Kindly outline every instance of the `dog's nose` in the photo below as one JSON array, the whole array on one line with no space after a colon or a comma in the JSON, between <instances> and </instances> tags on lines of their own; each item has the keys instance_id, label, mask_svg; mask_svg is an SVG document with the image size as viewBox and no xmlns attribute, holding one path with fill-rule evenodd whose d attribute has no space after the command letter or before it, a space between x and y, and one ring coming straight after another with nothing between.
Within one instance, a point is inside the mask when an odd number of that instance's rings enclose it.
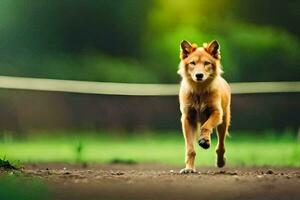
<instances>
[{"instance_id":1,"label":"dog's nose","mask_svg":"<svg viewBox=\"0 0 300 200\"><path fill-rule=\"evenodd\" d=\"M203 73L198 73L194 76L196 76L197 80L202 80L202 79L204 75Z\"/></svg>"}]
</instances>

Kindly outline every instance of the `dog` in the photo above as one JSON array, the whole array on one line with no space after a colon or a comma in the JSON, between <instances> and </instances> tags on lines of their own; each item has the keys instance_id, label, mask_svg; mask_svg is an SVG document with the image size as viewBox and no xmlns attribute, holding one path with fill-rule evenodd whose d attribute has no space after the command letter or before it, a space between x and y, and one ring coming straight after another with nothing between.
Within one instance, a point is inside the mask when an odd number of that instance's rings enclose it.
<instances>
[{"instance_id":1,"label":"dog","mask_svg":"<svg viewBox=\"0 0 300 200\"><path fill-rule=\"evenodd\" d=\"M180 105L182 129L185 141L185 167L179 173L192 173L196 172L194 162L196 154L194 147L194 144L197 139L200 146L204 149L208 149L211 144L211 136L213 129L217 129L218 142L216 148L217 159L216 164L220 168L224 166L226 162L225 151L225 139L228 134L228 130L230 123L230 111L231 93L229 84L221 77L222 71L221 63L220 46L216 39L209 43L204 43L202 47L198 47L197 44L192 44L185 40L180 43L180 61L178 73L182 78L180 86L179 99Z\"/></svg>"}]
</instances>

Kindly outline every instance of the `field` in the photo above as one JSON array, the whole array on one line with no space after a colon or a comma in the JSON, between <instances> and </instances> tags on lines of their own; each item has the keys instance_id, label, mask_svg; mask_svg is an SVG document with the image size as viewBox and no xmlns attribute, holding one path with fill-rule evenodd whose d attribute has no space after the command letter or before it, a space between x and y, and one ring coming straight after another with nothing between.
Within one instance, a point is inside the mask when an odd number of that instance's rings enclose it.
<instances>
[{"instance_id":1,"label":"field","mask_svg":"<svg viewBox=\"0 0 300 200\"><path fill-rule=\"evenodd\" d=\"M281 134L269 132L248 134L236 132L231 133L231 137L227 141L227 167L219 169L214 166L215 157L214 148L216 142L214 137L212 148L208 150L203 150L197 147L197 173L186 175L179 174L179 170L183 167L184 154L183 139L181 133L177 132L155 133L135 133L129 134L115 133L110 135L106 133L76 132L74 136L65 136L69 133L43 133L44 137L29 136L25 138L12 138L9 134L5 134L0 143L1 157L10 160L16 165L22 168L22 171L0 171L0 191L2 199L112 199L199 199L299 199L300 195L298 191L300 184L300 143L295 135L287 132Z\"/></svg>"},{"instance_id":2,"label":"field","mask_svg":"<svg viewBox=\"0 0 300 200\"><path fill-rule=\"evenodd\" d=\"M110 135L106 133L84 132L75 132L75 136L70 133L52 133L42 133L42 138L37 136L18 139L11 138L10 136L5 136L0 142L1 153L0 158L5 157L10 160L22 163L35 162L61 162L112 163L116 162L153 163L168 164L182 166L184 159L184 142L181 133L177 132L171 132L157 133L149 132L126 134L118 133L114 133ZM247 133L233 132L227 142L226 147L229 166L283 166L300 167L300 143L296 136L290 132L278 133L271 132L257 133ZM216 144L215 133L213 137L212 147L208 150L204 150L197 146L197 166L214 166L215 158L214 148Z\"/></svg>"}]
</instances>

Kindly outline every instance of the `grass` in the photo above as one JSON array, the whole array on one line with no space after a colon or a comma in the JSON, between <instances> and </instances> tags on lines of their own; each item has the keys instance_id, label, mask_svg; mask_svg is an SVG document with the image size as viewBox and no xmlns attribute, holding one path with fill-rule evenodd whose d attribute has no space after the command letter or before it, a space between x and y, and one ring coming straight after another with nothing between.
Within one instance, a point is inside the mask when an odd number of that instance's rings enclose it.
<instances>
[{"instance_id":1,"label":"grass","mask_svg":"<svg viewBox=\"0 0 300 200\"><path fill-rule=\"evenodd\" d=\"M75 135L70 133L62 135L60 134L52 134L52 136L45 136L41 137L33 136L26 139L15 139L11 138L8 140L4 138L0 139L0 157L6 156L7 159L22 162L88 162L109 163L113 162L138 163L145 163L149 162L154 163L171 164L181 166L184 164L184 142L181 133L177 132L169 132L157 134L149 133L132 134L128 135L124 134L112 134L75 132ZM226 148L227 162L229 166L285 166L300 167L300 143L294 135L285 133L270 133L260 134L233 132L232 137L227 140ZM197 166L213 166L215 163L215 155L214 150L216 143L216 139L214 135L212 143L212 147L208 150L204 150L196 145L197 153L196 162Z\"/></svg>"},{"instance_id":2,"label":"grass","mask_svg":"<svg viewBox=\"0 0 300 200\"><path fill-rule=\"evenodd\" d=\"M9 161L4 158L2 159L0 159L0 171L1 169L6 170L17 170L17 167L16 167L9 162Z\"/></svg>"},{"instance_id":3,"label":"grass","mask_svg":"<svg viewBox=\"0 0 300 200\"><path fill-rule=\"evenodd\" d=\"M7 174L9 175L5 175L1 176L0 183L0 199L11 200L38 200L42 199L45 200L50 199L50 193L43 182L40 180L36 178L31 179L27 179L20 174L21 175L13 175Z\"/></svg>"}]
</instances>

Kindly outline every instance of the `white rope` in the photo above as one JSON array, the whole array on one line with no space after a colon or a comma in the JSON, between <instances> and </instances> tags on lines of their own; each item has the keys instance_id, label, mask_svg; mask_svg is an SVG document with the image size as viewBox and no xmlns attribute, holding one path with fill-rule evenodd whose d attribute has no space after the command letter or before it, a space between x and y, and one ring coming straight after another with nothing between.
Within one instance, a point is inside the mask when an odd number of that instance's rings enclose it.
<instances>
[{"instance_id":1,"label":"white rope","mask_svg":"<svg viewBox=\"0 0 300 200\"><path fill-rule=\"evenodd\" d=\"M68 92L75 93L97 94L118 95L141 96L173 96L178 95L179 88L179 84L147 84L125 83L98 82L84 81L62 80L53 79L33 78L16 77L4 76L0 76L0 88L9 89L31 90L46 91ZM300 82L244 82L242 83L232 83L230 84L233 94L241 94L264 93L273 93L300 92Z\"/></svg>"}]
</instances>

